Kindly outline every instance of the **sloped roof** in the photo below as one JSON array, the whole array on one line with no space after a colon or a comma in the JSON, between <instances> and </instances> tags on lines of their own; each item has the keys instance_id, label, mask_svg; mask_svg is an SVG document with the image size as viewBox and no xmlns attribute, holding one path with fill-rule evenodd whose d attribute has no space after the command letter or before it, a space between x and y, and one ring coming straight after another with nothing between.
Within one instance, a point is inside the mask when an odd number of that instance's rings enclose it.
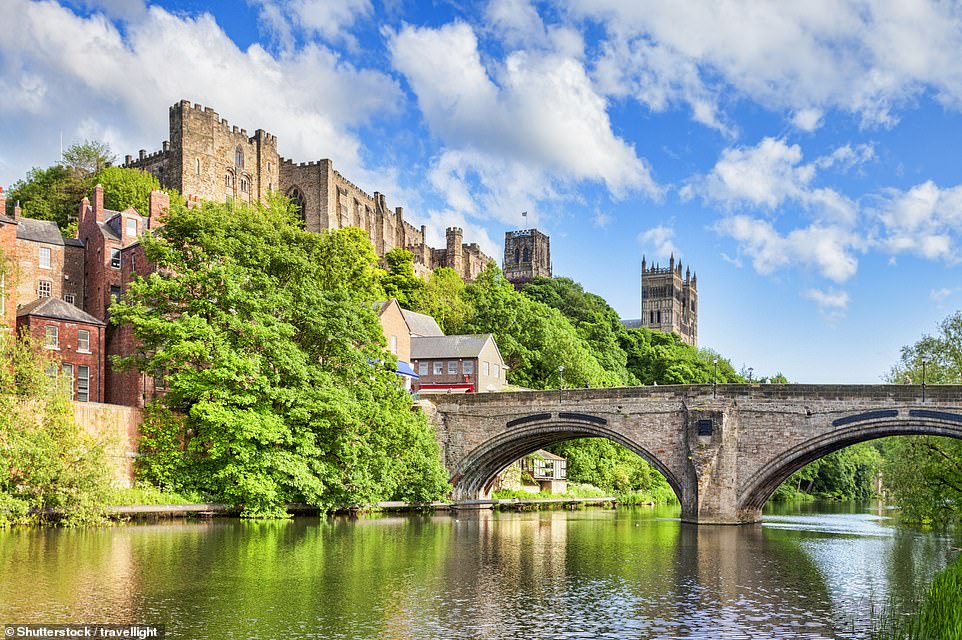
<instances>
[{"instance_id":1,"label":"sloped roof","mask_svg":"<svg viewBox=\"0 0 962 640\"><path fill-rule=\"evenodd\" d=\"M103 222L98 222L97 224L100 229L103 236L109 239L121 240L120 236L114 232L114 230L107 223Z\"/></svg>"},{"instance_id":2,"label":"sloped roof","mask_svg":"<svg viewBox=\"0 0 962 640\"><path fill-rule=\"evenodd\" d=\"M493 339L491 334L472 334L468 335L412 337L411 344L411 359L446 358L477 358L487 342Z\"/></svg>"},{"instance_id":3,"label":"sloped roof","mask_svg":"<svg viewBox=\"0 0 962 640\"><path fill-rule=\"evenodd\" d=\"M19 308L17 312L17 317L35 316L81 323L92 324L104 326L105 323L75 306L55 297L48 297L36 300Z\"/></svg>"},{"instance_id":4,"label":"sloped roof","mask_svg":"<svg viewBox=\"0 0 962 640\"><path fill-rule=\"evenodd\" d=\"M38 220L27 218L19 218L17 228L17 239L63 246L64 241L56 222L52 221Z\"/></svg>"},{"instance_id":5,"label":"sloped roof","mask_svg":"<svg viewBox=\"0 0 962 640\"><path fill-rule=\"evenodd\" d=\"M444 332L433 317L425 314L418 313L408 310L402 308L402 313L410 329L412 337L431 337L444 336Z\"/></svg>"},{"instance_id":6,"label":"sloped roof","mask_svg":"<svg viewBox=\"0 0 962 640\"><path fill-rule=\"evenodd\" d=\"M82 241L78 239L74 238L64 238L64 244L68 246L85 247Z\"/></svg>"}]
</instances>

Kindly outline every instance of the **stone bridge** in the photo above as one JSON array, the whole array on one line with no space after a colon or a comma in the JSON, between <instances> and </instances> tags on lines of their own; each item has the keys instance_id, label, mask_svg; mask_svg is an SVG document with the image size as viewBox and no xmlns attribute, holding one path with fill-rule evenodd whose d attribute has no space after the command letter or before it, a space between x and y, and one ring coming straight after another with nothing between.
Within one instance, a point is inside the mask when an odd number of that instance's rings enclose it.
<instances>
[{"instance_id":1,"label":"stone bridge","mask_svg":"<svg viewBox=\"0 0 962 640\"><path fill-rule=\"evenodd\" d=\"M782 482L803 466L829 453L857 443L885 436L923 434L962 438L962 386L878 385L754 385L719 385L714 393L712 385L689 385L433 396L423 405L437 428L443 459L450 472L455 500L479 499L487 495L496 474L518 458L548 445L573 438L604 437L623 445L653 464L666 478L682 504L682 519L689 522L729 524L758 522L764 504Z\"/></svg>"}]
</instances>

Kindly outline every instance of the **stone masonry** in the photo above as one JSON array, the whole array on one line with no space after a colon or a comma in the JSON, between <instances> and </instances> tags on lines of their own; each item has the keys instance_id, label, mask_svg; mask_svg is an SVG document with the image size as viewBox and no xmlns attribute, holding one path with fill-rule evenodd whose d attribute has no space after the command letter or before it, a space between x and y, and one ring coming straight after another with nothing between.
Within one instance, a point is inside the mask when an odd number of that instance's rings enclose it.
<instances>
[{"instance_id":1,"label":"stone masonry","mask_svg":"<svg viewBox=\"0 0 962 640\"><path fill-rule=\"evenodd\" d=\"M755 385L719 385L716 397L711 385L692 385L437 396L421 402L436 426L444 462L451 473L455 500L480 499L488 493L496 474L520 457L551 444L573 438L605 437L621 444L650 461L666 478L682 504L682 520L706 524L734 524L760 521L762 506L786 478L807 464L834 451L856 443L892 435L928 434L962 438L962 387L901 385L853 386L817 385Z\"/></svg>"},{"instance_id":2,"label":"stone masonry","mask_svg":"<svg viewBox=\"0 0 962 640\"><path fill-rule=\"evenodd\" d=\"M143 149L136 158L128 155L123 166L141 169L155 175L164 186L176 189L190 201L199 199L220 202L257 202L274 191L290 198L300 209L306 229L317 232L353 226L366 231L379 257L397 247L409 249L415 255L415 271L422 275L438 266L452 267L466 280L472 280L490 260L476 244L463 244L461 229L447 229L445 248L435 249L425 243L426 228L414 226L405 220L403 208L389 209L384 193L368 194L338 172L330 159L297 163L278 154L276 137L258 128L251 137L246 130L231 125L211 108L181 100L169 109L170 134L160 150L149 154Z\"/></svg>"}]
</instances>

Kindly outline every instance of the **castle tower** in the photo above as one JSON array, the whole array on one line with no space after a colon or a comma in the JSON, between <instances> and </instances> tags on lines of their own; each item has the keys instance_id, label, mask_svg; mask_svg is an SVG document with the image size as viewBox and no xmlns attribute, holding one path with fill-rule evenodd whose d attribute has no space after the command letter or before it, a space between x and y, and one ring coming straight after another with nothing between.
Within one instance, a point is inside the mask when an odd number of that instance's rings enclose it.
<instances>
[{"instance_id":1,"label":"castle tower","mask_svg":"<svg viewBox=\"0 0 962 640\"><path fill-rule=\"evenodd\" d=\"M445 256L446 266L454 270L460 274L463 272L463 229L453 227L446 229L446 252Z\"/></svg>"},{"instance_id":2,"label":"castle tower","mask_svg":"<svg viewBox=\"0 0 962 640\"><path fill-rule=\"evenodd\" d=\"M676 263L672 253L668 267L662 267L656 264L648 265L643 256L641 279L641 317L639 326L658 331L677 333L688 345L697 346L697 275L692 276L690 269L683 271L681 260Z\"/></svg>"},{"instance_id":3,"label":"castle tower","mask_svg":"<svg viewBox=\"0 0 962 640\"><path fill-rule=\"evenodd\" d=\"M502 266L505 278L516 286L520 286L537 277L552 278L552 267L550 255L550 238L536 229L506 231L503 264Z\"/></svg>"}]
</instances>

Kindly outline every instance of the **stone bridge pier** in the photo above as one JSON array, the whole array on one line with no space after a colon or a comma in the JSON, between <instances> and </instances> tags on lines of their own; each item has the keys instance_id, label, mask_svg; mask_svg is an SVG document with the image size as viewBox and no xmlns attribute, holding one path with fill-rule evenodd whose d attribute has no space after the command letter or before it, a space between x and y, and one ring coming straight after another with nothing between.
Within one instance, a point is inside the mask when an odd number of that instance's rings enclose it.
<instances>
[{"instance_id":1,"label":"stone bridge pier","mask_svg":"<svg viewBox=\"0 0 962 640\"><path fill-rule=\"evenodd\" d=\"M486 497L497 474L515 460L545 446L574 438L603 437L621 444L644 458L663 474L681 502L683 521L705 524L733 524L758 522L765 502L785 479L808 463L851 444L891 435L929 434L962 438L962 387L896 385L847 386L829 385L720 385L715 392L710 384L436 396L421 403L436 427L444 462L450 472L454 500L471 500Z\"/></svg>"}]
</instances>

